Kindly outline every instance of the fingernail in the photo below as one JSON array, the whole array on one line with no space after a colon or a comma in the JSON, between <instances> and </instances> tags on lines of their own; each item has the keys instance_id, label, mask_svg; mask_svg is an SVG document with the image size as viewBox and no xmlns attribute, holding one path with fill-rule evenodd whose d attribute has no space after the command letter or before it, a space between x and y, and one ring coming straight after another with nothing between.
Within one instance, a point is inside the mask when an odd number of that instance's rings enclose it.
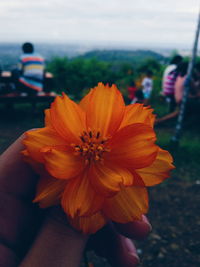
<instances>
[{"instance_id":1,"label":"fingernail","mask_svg":"<svg viewBox=\"0 0 200 267\"><path fill-rule=\"evenodd\" d=\"M129 257L129 260L132 265L133 263L135 267L138 263L139 265L140 260L137 254L136 254L130 252L128 253Z\"/></svg>"},{"instance_id":2,"label":"fingernail","mask_svg":"<svg viewBox=\"0 0 200 267\"><path fill-rule=\"evenodd\" d=\"M137 260L138 263L140 260L137 254L137 251L133 242L128 238L124 238L124 241L127 248L128 252L129 255Z\"/></svg>"},{"instance_id":3,"label":"fingernail","mask_svg":"<svg viewBox=\"0 0 200 267\"><path fill-rule=\"evenodd\" d=\"M142 221L146 223L149 227L149 231L152 231L152 227L149 221L145 215L142 215Z\"/></svg>"}]
</instances>

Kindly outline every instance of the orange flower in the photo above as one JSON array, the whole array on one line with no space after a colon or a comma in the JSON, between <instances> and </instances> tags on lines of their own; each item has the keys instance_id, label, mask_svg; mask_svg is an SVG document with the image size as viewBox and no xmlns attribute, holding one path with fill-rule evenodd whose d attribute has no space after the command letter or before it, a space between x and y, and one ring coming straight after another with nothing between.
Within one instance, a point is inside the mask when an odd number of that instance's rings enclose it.
<instances>
[{"instance_id":1,"label":"orange flower","mask_svg":"<svg viewBox=\"0 0 200 267\"><path fill-rule=\"evenodd\" d=\"M117 89L115 85L111 87L99 83L97 87L91 90L78 105L68 98L65 94L56 98L50 109L45 110L45 127L34 131L27 132L23 142L26 148L23 154L41 176L38 186L35 202L39 202L40 206L44 208L61 203L61 205L68 217L69 222L76 228L86 233L92 233L97 231L109 220L121 223L125 223L135 220L140 220L142 215L148 211L148 196L146 186L151 186L160 183L169 176L169 171L173 169L172 158L168 152L158 147L155 143L156 138L153 126L155 117L150 109L140 104L125 106L121 93Z\"/></svg>"}]
</instances>

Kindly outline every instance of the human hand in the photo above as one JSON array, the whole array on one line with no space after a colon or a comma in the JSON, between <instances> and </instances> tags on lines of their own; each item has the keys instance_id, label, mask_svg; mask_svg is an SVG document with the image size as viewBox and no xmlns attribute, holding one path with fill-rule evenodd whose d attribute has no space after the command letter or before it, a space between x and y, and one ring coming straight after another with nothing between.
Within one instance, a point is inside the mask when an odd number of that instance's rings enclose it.
<instances>
[{"instance_id":1,"label":"human hand","mask_svg":"<svg viewBox=\"0 0 200 267\"><path fill-rule=\"evenodd\" d=\"M35 190L38 179L38 177L26 163L22 159L20 153L23 149L22 141L23 135L3 153L0 158L0 211L1 215L0 220L0 267L12 267L16 266L29 267L42 267L46 266L51 267L57 266L62 267L78 267L80 263L81 257L87 241L88 237L72 229L66 222L66 218L63 212L58 208L53 208L46 210L42 210L32 203L35 194ZM152 228L144 215L142 221L137 221L126 224L114 224L110 223L94 235L89 238L88 246L93 248L98 255L106 257L112 266L124 266L122 267L136 266L138 262L138 258L135 247L128 237L135 239L144 238Z\"/></svg>"}]
</instances>

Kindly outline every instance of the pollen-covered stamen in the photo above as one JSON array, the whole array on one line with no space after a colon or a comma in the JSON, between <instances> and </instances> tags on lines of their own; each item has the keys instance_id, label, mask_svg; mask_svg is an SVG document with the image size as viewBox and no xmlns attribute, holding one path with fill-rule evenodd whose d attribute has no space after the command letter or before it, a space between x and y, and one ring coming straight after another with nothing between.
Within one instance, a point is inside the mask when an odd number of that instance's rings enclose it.
<instances>
[{"instance_id":1,"label":"pollen-covered stamen","mask_svg":"<svg viewBox=\"0 0 200 267\"><path fill-rule=\"evenodd\" d=\"M98 139L100 136L100 132L98 131L96 135L96 139Z\"/></svg>"},{"instance_id":2,"label":"pollen-covered stamen","mask_svg":"<svg viewBox=\"0 0 200 267\"><path fill-rule=\"evenodd\" d=\"M100 132L100 131L89 130L88 132L84 131L82 135L80 137L81 142L79 145L71 144L71 145L74 149L74 153L75 155L79 155L85 157L85 162L86 164L92 161L92 160L97 161L103 161L103 155L105 152L109 152L111 150L107 147L106 142L109 140L106 138L102 138Z\"/></svg>"}]
</instances>

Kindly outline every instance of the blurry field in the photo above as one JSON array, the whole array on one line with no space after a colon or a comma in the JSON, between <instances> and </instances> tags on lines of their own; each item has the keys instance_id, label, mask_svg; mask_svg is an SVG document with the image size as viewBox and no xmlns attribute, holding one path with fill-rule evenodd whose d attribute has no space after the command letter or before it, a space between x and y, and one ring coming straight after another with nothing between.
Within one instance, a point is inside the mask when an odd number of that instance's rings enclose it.
<instances>
[{"instance_id":1,"label":"blurry field","mask_svg":"<svg viewBox=\"0 0 200 267\"><path fill-rule=\"evenodd\" d=\"M158 135L158 144L162 147L171 150L174 156L176 168L173 172L171 178L163 184L150 189L150 206L149 217L153 226L153 231L145 241L137 242L138 252L141 258L141 266L172 267L185 267L200 266L200 218L199 214L200 200L200 151L199 132L200 130L198 114L186 120L184 129L179 149L175 149L169 142L174 131L175 121L174 121L155 128ZM5 109L0 105L0 152L2 152L21 134L28 129L41 127L43 124L43 113L44 105L38 105L37 111L33 113L30 105L22 104L24 105L16 105L14 110L10 109ZM109 266L104 260L97 257L91 252L88 257L95 263L95 267L104 267ZM160 116L166 112L166 108L163 102L154 101L155 110Z\"/></svg>"}]
</instances>

